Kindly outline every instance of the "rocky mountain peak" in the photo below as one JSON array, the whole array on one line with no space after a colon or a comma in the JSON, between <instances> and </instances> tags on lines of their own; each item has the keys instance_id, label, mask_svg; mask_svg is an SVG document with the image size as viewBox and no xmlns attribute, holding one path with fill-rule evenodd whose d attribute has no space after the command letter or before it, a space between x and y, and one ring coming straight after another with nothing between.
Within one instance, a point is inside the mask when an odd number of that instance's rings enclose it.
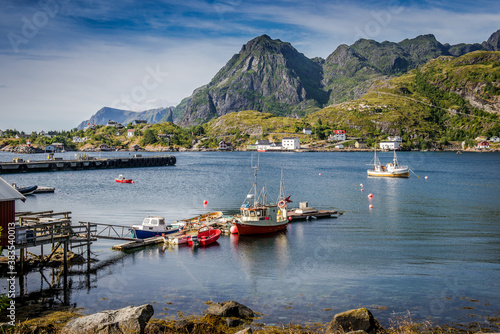
<instances>
[{"instance_id":1,"label":"rocky mountain peak","mask_svg":"<svg viewBox=\"0 0 500 334\"><path fill-rule=\"evenodd\" d=\"M500 29L498 30L490 36L486 43L490 47L492 51L500 51Z\"/></svg>"}]
</instances>

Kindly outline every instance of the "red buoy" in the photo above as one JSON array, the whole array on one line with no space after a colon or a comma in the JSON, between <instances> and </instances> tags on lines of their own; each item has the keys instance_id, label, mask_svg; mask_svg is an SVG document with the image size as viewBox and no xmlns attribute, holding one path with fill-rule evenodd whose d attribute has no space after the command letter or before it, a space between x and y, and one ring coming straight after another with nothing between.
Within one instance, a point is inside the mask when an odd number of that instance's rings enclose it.
<instances>
[{"instance_id":1,"label":"red buoy","mask_svg":"<svg viewBox=\"0 0 500 334\"><path fill-rule=\"evenodd\" d=\"M238 230L236 226L234 224L232 227L231 225L230 232L232 234L237 234L238 232Z\"/></svg>"},{"instance_id":2,"label":"red buoy","mask_svg":"<svg viewBox=\"0 0 500 334\"><path fill-rule=\"evenodd\" d=\"M373 196L373 194L371 192L368 196L368 198L372 198Z\"/></svg>"},{"instance_id":3,"label":"red buoy","mask_svg":"<svg viewBox=\"0 0 500 334\"><path fill-rule=\"evenodd\" d=\"M202 203L205 205L209 204L208 203L208 201L206 200Z\"/></svg>"},{"instance_id":4,"label":"red buoy","mask_svg":"<svg viewBox=\"0 0 500 334\"><path fill-rule=\"evenodd\" d=\"M373 205L370 204L369 207L371 210L373 207Z\"/></svg>"}]
</instances>

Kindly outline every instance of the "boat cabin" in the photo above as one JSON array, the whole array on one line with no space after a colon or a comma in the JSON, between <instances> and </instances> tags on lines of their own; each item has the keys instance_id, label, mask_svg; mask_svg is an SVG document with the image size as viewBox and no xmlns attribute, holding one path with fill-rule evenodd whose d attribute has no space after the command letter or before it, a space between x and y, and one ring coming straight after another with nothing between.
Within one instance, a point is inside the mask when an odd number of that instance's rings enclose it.
<instances>
[{"instance_id":1,"label":"boat cabin","mask_svg":"<svg viewBox=\"0 0 500 334\"><path fill-rule=\"evenodd\" d=\"M164 217L145 217L142 224L145 227L154 227L163 226L165 225L165 221Z\"/></svg>"},{"instance_id":2,"label":"boat cabin","mask_svg":"<svg viewBox=\"0 0 500 334\"><path fill-rule=\"evenodd\" d=\"M250 208L248 204L241 206L241 213L242 217L249 218L261 218L264 220L265 218L270 219L268 218L269 214L269 208L267 207Z\"/></svg>"}]
</instances>

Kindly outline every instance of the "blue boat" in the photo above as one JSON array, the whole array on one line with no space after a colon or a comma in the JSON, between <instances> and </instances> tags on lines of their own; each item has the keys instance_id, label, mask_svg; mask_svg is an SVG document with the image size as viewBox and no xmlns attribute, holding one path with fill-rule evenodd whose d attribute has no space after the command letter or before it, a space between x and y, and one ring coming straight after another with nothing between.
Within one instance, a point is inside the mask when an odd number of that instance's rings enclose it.
<instances>
[{"instance_id":1,"label":"blue boat","mask_svg":"<svg viewBox=\"0 0 500 334\"><path fill-rule=\"evenodd\" d=\"M154 216L149 216L143 219L142 225L133 225L131 231L135 238L143 239L158 236L166 235L178 232L184 227L178 224L174 225L166 225L164 217Z\"/></svg>"}]
</instances>

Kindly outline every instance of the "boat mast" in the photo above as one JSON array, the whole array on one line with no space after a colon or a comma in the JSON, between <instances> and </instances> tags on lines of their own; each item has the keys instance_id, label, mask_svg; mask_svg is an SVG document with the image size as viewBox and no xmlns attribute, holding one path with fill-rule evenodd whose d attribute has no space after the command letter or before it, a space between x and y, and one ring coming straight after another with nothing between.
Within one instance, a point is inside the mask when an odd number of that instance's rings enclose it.
<instances>
[{"instance_id":1,"label":"boat mast","mask_svg":"<svg viewBox=\"0 0 500 334\"><path fill-rule=\"evenodd\" d=\"M280 189L277 201L278 204L280 201L285 199L285 193L283 181L283 167L281 170L280 188Z\"/></svg>"}]
</instances>

